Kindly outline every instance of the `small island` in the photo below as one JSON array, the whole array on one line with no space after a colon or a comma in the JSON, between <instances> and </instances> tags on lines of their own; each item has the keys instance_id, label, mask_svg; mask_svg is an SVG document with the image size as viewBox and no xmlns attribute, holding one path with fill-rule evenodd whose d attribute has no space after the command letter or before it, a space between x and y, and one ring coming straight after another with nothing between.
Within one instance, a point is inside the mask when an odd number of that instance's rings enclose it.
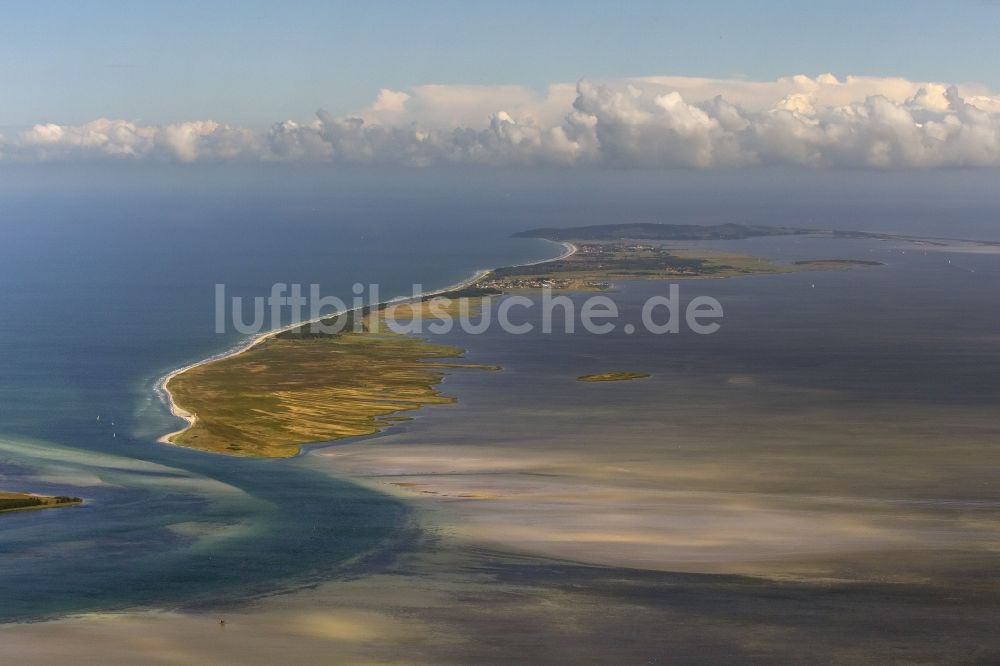
<instances>
[{"instance_id":1,"label":"small island","mask_svg":"<svg viewBox=\"0 0 1000 666\"><path fill-rule=\"evenodd\" d=\"M842 259L816 259L814 260L804 260L794 262L794 266L806 269L845 268L856 266L884 266L883 262L868 260Z\"/></svg>"},{"instance_id":2,"label":"small island","mask_svg":"<svg viewBox=\"0 0 1000 666\"><path fill-rule=\"evenodd\" d=\"M28 493L8 492L0 492L0 513L19 511L61 507L78 505L82 503L82 499L78 497L62 496L45 496Z\"/></svg>"},{"instance_id":3,"label":"small island","mask_svg":"<svg viewBox=\"0 0 1000 666\"><path fill-rule=\"evenodd\" d=\"M651 374L642 372L626 372L610 372L606 373L582 375L577 377L577 381L586 382L606 382L627 381L648 378Z\"/></svg>"}]
</instances>

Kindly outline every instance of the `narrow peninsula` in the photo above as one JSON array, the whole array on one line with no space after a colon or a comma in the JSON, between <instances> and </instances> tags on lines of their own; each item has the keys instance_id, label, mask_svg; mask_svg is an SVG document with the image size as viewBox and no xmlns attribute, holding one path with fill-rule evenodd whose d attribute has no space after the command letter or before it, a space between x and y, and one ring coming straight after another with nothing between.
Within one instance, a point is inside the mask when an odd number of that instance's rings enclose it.
<instances>
[{"instance_id":1,"label":"narrow peninsula","mask_svg":"<svg viewBox=\"0 0 1000 666\"><path fill-rule=\"evenodd\" d=\"M459 312L462 308L477 307L483 298L513 291L547 288L583 291L607 289L613 280L666 280L721 278L875 264L850 260L822 260L781 265L756 256L669 245L672 241L723 240L810 233L814 230L732 224L711 226L656 224L628 224L525 231L516 236L546 239L564 245L564 253L550 260L483 271L456 287L402 303L371 305L356 311L334 314L320 320L327 325L342 320L338 333L315 332L307 323L262 335L238 351L172 372L161 384L173 413L187 421L185 428L160 438L162 442L231 455L281 458L297 455L303 445L377 433L422 406L455 402L438 389L444 370L496 368L457 362L465 351L456 347L434 344L418 337L393 333L383 324L389 310L397 323L409 316ZM626 381L644 378L646 373L613 372L579 377L582 382Z\"/></svg>"},{"instance_id":2,"label":"narrow peninsula","mask_svg":"<svg viewBox=\"0 0 1000 666\"><path fill-rule=\"evenodd\" d=\"M311 333L307 324L266 337L242 352L192 367L169 378L163 386L170 396L175 413L188 419L188 426L163 438L167 443L233 455L281 458L296 455L304 444L372 434L405 417L397 415L428 405L455 402L437 389L444 369L496 369L492 366L464 364L445 359L457 359L465 352L460 348L429 343L419 338L393 333L383 324L385 309L371 309L361 313L358 327L351 319L338 334ZM397 305L393 313L396 322L403 322L419 305Z\"/></svg>"}]
</instances>

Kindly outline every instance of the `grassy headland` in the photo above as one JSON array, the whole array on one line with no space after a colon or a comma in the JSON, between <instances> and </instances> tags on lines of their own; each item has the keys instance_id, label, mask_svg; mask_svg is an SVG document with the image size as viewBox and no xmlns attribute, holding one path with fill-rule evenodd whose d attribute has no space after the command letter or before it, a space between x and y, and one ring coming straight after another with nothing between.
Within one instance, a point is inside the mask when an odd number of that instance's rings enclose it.
<instances>
[{"instance_id":1,"label":"grassy headland","mask_svg":"<svg viewBox=\"0 0 1000 666\"><path fill-rule=\"evenodd\" d=\"M364 314L364 324L358 332L352 326L337 334L310 334L303 328L269 338L244 352L191 368L171 378L167 386L175 406L195 419L186 429L168 436L165 441L188 447L235 455L271 457L291 457L305 444L376 433L402 417L392 416L430 404L444 404L454 402L436 389L444 368L488 368L484 366L442 362L438 359L461 357L463 350L389 332L382 326L374 333L371 318L378 316L381 324L385 312ZM394 314L400 323L412 314L412 306L400 306Z\"/></svg>"}]
</instances>

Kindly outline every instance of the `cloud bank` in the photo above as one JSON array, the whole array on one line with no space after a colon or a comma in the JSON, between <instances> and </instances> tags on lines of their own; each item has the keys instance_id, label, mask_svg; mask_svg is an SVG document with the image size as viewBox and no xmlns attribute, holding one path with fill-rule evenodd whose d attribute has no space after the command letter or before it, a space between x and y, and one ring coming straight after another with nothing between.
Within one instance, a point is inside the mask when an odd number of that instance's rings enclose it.
<instances>
[{"instance_id":1,"label":"cloud bank","mask_svg":"<svg viewBox=\"0 0 1000 666\"><path fill-rule=\"evenodd\" d=\"M889 78L851 77L842 80L826 73L813 79L802 75L764 82L678 77L649 77L602 83L554 84L541 94L524 87L429 85L402 92L382 88L371 106L347 116L335 116L321 110L311 122L283 121L260 133L214 121L193 121L145 127L125 120L100 119L81 125L40 124L13 136L0 138L0 162L93 159L199 161L303 161L351 164L422 166L443 165L583 165L634 168L690 167L697 168L785 165L861 168L1000 167L1000 97L983 88Z\"/></svg>"}]
</instances>

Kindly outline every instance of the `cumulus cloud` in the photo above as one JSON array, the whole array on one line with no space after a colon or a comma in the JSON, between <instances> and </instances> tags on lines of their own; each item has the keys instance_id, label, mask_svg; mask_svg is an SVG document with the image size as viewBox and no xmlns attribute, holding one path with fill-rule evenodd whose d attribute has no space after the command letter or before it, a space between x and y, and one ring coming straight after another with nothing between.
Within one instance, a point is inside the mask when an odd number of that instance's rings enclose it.
<instances>
[{"instance_id":1,"label":"cumulus cloud","mask_svg":"<svg viewBox=\"0 0 1000 666\"><path fill-rule=\"evenodd\" d=\"M701 168L783 164L823 167L898 168L1000 166L1000 98L984 88L891 78L822 76L814 78L801 75L764 82L678 77L648 77L601 83L554 84L541 93L522 86L420 86L408 91L381 89L371 105L349 116L335 116L320 110L311 122L281 121L262 134L208 120L143 127L129 121L100 119L78 126L39 124L10 139L0 138L0 160L112 159L313 161L330 163L423 166L446 164L491 165L591 165L630 168L690 167Z\"/></svg>"},{"instance_id":2,"label":"cumulus cloud","mask_svg":"<svg viewBox=\"0 0 1000 666\"><path fill-rule=\"evenodd\" d=\"M39 124L19 134L15 140L0 144L0 155L12 159L37 160L94 158L99 157L136 158L151 157L189 162L200 159L233 159L259 155L258 137L248 130L226 126L213 121L194 121L158 126L139 126L129 121L101 118L82 125Z\"/></svg>"}]
</instances>

